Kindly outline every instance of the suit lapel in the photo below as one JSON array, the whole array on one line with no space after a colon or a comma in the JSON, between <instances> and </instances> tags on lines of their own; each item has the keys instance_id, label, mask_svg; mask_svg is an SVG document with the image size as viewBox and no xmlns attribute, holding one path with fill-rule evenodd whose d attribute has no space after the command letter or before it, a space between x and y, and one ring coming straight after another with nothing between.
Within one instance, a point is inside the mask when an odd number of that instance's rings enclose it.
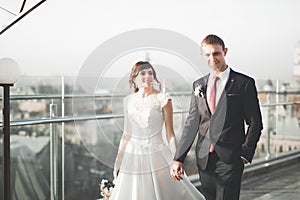
<instances>
[{"instance_id":1,"label":"suit lapel","mask_svg":"<svg viewBox=\"0 0 300 200\"><path fill-rule=\"evenodd\" d=\"M202 80L202 84L204 85L204 91L205 105L205 109L209 111L207 112L210 113L210 110L208 105L207 88L208 82L209 74L205 76L204 76Z\"/></svg>"},{"instance_id":2,"label":"suit lapel","mask_svg":"<svg viewBox=\"0 0 300 200\"><path fill-rule=\"evenodd\" d=\"M225 91L226 94L228 94L232 87L235 81L235 74L234 76L235 72L231 69L230 68L230 72L228 80L225 86L225 88L222 95L223 95Z\"/></svg>"},{"instance_id":3,"label":"suit lapel","mask_svg":"<svg viewBox=\"0 0 300 200\"><path fill-rule=\"evenodd\" d=\"M224 101L225 102L227 101L226 97L227 99L227 94L229 93L231 89L234 84L235 80L235 76L234 73L236 73L232 70L230 70L230 74L229 75L228 80L222 93L220 97L220 99L216 109L218 109L218 106L219 104L224 105Z\"/></svg>"},{"instance_id":4,"label":"suit lapel","mask_svg":"<svg viewBox=\"0 0 300 200\"><path fill-rule=\"evenodd\" d=\"M208 79L209 75L205 75L207 76L203 77L204 93L206 95L204 95L207 100L207 89Z\"/></svg>"}]
</instances>

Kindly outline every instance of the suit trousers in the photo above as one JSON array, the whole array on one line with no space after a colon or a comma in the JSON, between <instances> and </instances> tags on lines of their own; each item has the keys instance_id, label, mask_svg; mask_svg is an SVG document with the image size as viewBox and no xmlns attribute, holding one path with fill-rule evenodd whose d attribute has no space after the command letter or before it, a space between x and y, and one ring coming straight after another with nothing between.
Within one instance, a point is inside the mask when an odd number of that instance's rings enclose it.
<instances>
[{"instance_id":1,"label":"suit trousers","mask_svg":"<svg viewBox=\"0 0 300 200\"><path fill-rule=\"evenodd\" d=\"M226 163L221 160L218 156L215 151L207 155L209 156L207 166L205 170L199 169L200 180L202 185L202 190L207 200L239 200L240 190L241 184L241 180L244 168L244 164L241 158L238 158L231 163Z\"/></svg>"}]
</instances>

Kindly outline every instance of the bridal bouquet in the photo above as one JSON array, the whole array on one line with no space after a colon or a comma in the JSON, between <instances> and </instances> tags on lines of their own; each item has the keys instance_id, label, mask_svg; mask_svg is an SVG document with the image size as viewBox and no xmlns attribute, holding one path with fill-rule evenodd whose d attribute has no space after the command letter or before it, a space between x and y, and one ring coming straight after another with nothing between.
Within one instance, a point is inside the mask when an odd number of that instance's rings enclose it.
<instances>
[{"instance_id":1,"label":"bridal bouquet","mask_svg":"<svg viewBox=\"0 0 300 200\"><path fill-rule=\"evenodd\" d=\"M104 179L101 180L100 188L101 194L104 198L105 199L109 199L110 195L111 197L112 191L115 185L113 181L108 180Z\"/></svg>"}]
</instances>

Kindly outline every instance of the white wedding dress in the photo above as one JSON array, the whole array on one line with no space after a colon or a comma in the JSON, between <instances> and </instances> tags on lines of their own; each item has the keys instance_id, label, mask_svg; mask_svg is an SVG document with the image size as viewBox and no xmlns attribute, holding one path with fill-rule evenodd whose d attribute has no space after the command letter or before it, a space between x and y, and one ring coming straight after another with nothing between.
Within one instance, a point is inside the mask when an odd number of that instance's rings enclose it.
<instances>
[{"instance_id":1,"label":"white wedding dress","mask_svg":"<svg viewBox=\"0 0 300 200\"><path fill-rule=\"evenodd\" d=\"M125 131L131 136L126 145L122 157L118 154L117 159L121 159L120 166L118 166L119 172L110 200L198 200L205 199L201 193L193 186L185 174L182 181L173 180L170 174L170 166L172 163L173 156L169 147L163 138L162 131L164 120L162 109L170 98L168 94L159 93L144 97L138 92L130 95L124 98Z\"/></svg>"}]
</instances>

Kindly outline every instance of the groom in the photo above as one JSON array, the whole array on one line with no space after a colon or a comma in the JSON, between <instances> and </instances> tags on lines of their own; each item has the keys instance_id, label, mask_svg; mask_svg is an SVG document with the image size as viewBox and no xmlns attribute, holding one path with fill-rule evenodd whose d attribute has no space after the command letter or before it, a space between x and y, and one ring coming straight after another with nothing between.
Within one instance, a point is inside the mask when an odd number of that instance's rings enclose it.
<instances>
[{"instance_id":1,"label":"groom","mask_svg":"<svg viewBox=\"0 0 300 200\"><path fill-rule=\"evenodd\" d=\"M186 121L182 136L179 142L177 150L171 170L172 177L176 180L181 180L183 172L183 163L195 139L196 135L198 135L196 150L197 162L203 192L208 200L238 200L240 192L241 179L245 164L252 161L257 144L261 134L262 126L262 119L254 80L250 77L234 71L226 64L225 59L228 49L226 48L222 39L215 35L207 35L201 43L203 57L204 55L211 70L209 74L197 80L193 84L194 91L191 98L189 113Z\"/></svg>"}]
</instances>

